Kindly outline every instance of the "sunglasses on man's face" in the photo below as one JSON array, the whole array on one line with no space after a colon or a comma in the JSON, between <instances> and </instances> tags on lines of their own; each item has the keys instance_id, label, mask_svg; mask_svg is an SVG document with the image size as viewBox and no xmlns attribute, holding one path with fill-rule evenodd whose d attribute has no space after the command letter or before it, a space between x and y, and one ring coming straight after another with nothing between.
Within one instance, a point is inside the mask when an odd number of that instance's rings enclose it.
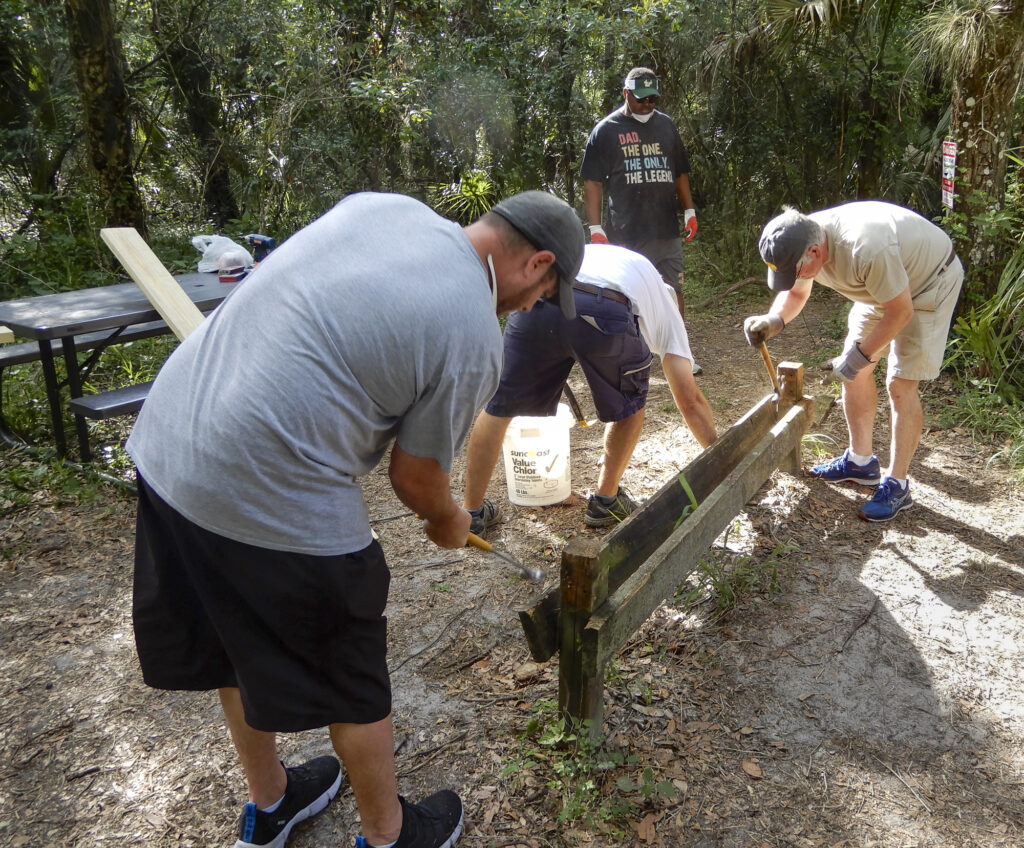
<instances>
[{"instance_id":1,"label":"sunglasses on man's face","mask_svg":"<svg viewBox=\"0 0 1024 848\"><path fill-rule=\"evenodd\" d=\"M658 103L659 97L658 95L650 95L643 98L638 98L634 96L634 99L640 104L649 104L653 105Z\"/></svg>"}]
</instances>

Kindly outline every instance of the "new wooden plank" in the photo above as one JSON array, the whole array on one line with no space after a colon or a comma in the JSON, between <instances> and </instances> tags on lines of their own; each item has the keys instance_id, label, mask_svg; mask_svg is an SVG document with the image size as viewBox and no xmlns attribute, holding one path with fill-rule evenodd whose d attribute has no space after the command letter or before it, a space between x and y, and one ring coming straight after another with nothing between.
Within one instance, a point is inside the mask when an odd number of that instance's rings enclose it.
<instances>
[{"instance_id":1,"label":"new wooden plank","mask_svg":"<svg viewBox=\"0 0 1024 848\"><path fill-rule=\"evenodd\" d=\"M135 229L130 227L100 229L100 236L175 334L179 340L183 340L203 322L204 316L152 251Z\"/></svg>"},{"instance_id":2,"label":"new wooden plank","mask_svg":"<svg viewBox=\"0 0 1024 848\"><path fill-rule=\"evenodd\" d=\"M599 557L602 567L607 567L609 591L615 591L628 577L669 535L689 502L676 474L635 513L626 519L606 540ZM698 502L703 501L772 426L776 417L773 395L768 395L752 408L710 446L684 468L683 472ZM554 587L528 607L520 610L519 615L531 654L536 661L545 662L558 650L558 624L560 605L560 587ZM573 540L565 550L570 555L577 540Z\"/></svg>"},{"instance_id":3,"label":"new wooden plank","mask_svg":"<svg viewBox=\"0 0 1024 848\"><path fill-rule=\"evenodd\" d=\"M5 343L12 342L15 337L12 331L8 327L4 326L0 326L0 343Z\"/></svg>"},{"instance_id":4,"label":"new wooden plank","mask_svg":"<svg viewBox=\"0 0 1024 848\"><path fill-rule=\"evenodd\" d=\"M803 405L796 405L786 414L698 508L671 534L651 557L624 582L592 616L583 634L583 648L601 668L651 614L674 590L707 551L713 541L743 509L750 498L778 466L779 461L799 445L807 425L807 413Z\"/></svg>"}]
</instances>

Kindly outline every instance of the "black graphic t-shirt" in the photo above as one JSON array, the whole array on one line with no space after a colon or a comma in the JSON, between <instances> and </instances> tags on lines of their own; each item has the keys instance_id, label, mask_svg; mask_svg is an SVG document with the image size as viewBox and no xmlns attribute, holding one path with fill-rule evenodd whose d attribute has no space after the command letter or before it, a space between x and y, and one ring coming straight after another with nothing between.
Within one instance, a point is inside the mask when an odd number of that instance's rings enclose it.
<instances>
[{"instance_id":1,"label":"black graphic t-shirt","mask_svg":"<svg viewBox=\"0 0 1024 848\"><path fill-rule=\"evenodd\" d=\"M608 237L615 243L627 243L656 238L672 238L680 235L677 216L678 204L675 181L680 174L689 174L689 157L672 119L656 109L649 121L643 123L625 115L621 108L602 119L594 128L588 139L581 167L582 179L605 183L609 206Z\"/></svg>"}]
</instances>

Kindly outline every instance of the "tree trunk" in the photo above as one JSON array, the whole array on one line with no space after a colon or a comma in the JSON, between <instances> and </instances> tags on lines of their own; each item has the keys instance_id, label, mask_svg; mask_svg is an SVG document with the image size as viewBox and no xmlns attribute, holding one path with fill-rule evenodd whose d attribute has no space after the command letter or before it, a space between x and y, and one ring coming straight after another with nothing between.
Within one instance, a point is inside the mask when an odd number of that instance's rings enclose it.
<instances>
[{"instance_id":1,"label":"tree trunk","mask_svg":"<svg viewBox=\"0 0 1024 848\"><path fill-rule=\"evenodd\" d=\"M209 63L204 56L195 34L195 26L165 30L167 19L173 20L173 12L165 17L162 3L154 3L152 28L156 41L162 46L171 89L191 132L197 143L202 161L198 166L205 171L202 185L204 213L218 228L222 228L230 221L241 217L231 184L229 163L224 147L221 116L221 103L214 94Z\"/></svg>"},{"instance_id":2,"label":"tree trunk","mask_svg":"<svg viewBox=\"0 0 1024 848\"><path fill-rule=\"evenodd\" d=\"M1008 25L985 53L983 61L954 79L952 90L950 134L957 143L957 160L955 212L965 220L964 236L957 242L957 250L969 272L970 288L965 290L964 302L968 305L988 300L995 293L1001 271L1010 251L1005 233L993 231L984 225L986 214L1003 209L1005 199L1008 161L1006 155L1011 146L1014 103L1024 62Z\"/></svg>"},{"instance_id":3,"label":"tree trunk","mask_svg":"<svg viewBox=\"0 0 1024 848\"><path fill-rule=\"evenodd\" d=\"M85 136L91 161L96 171L106 206L105 219L109 226L132 226L145 236L145 214L143 204L135 183L131 156L132 140L129 113L129 100L124 81L124 61L120 43L116 35L110 0L65 0L65 11L71 52L74 63L84 115Z\"/></svg>"}]
</instances>

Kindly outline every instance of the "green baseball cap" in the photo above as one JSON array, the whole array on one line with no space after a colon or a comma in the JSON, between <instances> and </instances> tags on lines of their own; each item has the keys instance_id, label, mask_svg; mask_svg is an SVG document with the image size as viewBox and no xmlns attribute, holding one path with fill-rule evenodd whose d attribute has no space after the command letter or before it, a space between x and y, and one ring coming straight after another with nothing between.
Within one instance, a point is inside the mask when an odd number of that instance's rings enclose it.
<instances>
[{"instance_id":1,"label":"green baseball cap","mask_svg":"<svg viewBox=\"0 0 1024 848\"><path fill-rule=\"evenodd\" d=\"M660 96L657 77L651 68L640 67L631 69L625 80L624 87L632 93L635 98L642 99L652 95Z\"/></svg>"}]
</instances>

